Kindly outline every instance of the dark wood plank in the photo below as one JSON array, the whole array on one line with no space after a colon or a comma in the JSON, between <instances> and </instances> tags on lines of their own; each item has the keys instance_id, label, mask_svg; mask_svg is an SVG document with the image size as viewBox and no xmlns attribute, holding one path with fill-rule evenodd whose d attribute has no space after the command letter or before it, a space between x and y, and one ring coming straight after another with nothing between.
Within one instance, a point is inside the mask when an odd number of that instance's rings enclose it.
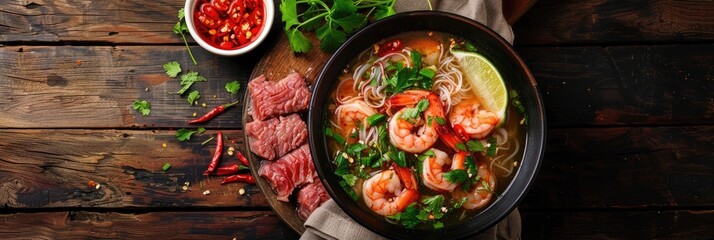
<instances>
[{"instance_id":1,"label":"dark wood plank","mask_svg":"<svg viewBox=\"0 0 714 240\"><path fill-rule=\"evenodd\" d=\"M119 213L111 212L103 213L78 211L76 212L59 212L0 214L0 234L5 239L298 239L297 235L284 225L274 213L266 211L232 211L210 212L162 212L140 213Z\"/></svg>"},{"instance_id":2,"label":"dark wood plank","mask_svg":"<svg viewBox=\"0 0 714 240\"><path fill-rule=\"evenodd\" d=\"M517 22L527 11L533 7L537 0L503 0L502 10L505 18L509 24L513 24Z\"/></svg>"},{"instance_id":3,"label":"dark wood plank","mask_svg":"<svg viewBox=\"0 0 714 240\"><path fill-rule=\"evenodd\" d=\"M238 95L232 95L223 88L228 81L239 80L245 87L256 57L252 55L235 58L220 58L197 47L192 48L200 65L192 65L183 46L110 47L37 47L23 46L0 48L0 111L4 113L0 117L0 127L27 128L47 127L56 128L87 128L143 126L184 127L186 120L193 118L192 114L196 113L200 116L215 106L241 99L243 91ZM191 89L201 91L200 103L206 103L208 107L192 106L186 101L186 96L168 95L181 88L179 78L171 79L164 73L162 65L170 61L179 61L184 71L197 71L209 81L194 84ZM239 127L242 105L228 111L209 123L210 127ZM130 106L135 99L146 99L152 104L152 113L148 116L142 116Z\"/></svg>"},{"instance_id":4,"label":"dark wood plank","mask_svg":"<svg viewBox=\"0 0 714 240\"><path fill-rule=\"evenodd\" d=\"M1 0L0 5L4 6L0 13L0 42L13 41L39 41L43 42L78 41L125 43L182 43L182 38L172 32L172 27L177 21L177 11L184 6L184 1L169 1L165 0L153 1L142 1L138 0L124 1L61 1L43 0L23 1Z\"/></svg>"},{"instance_id":5,"label":"dark wood plank","mask_svg":"<svg viewBox=\"0 0 714 240\"><path fill-rule=\"evenodd\" d=\"M210 131L187 142L179 143L171 131L97 130L0 130L0 206L15 208L81 207L85 208L166 207L208 207L267 206L265 198L256 187L246 187L242 184L219 186L220 177L205 177L201 175L210 160L213 144L199 144L215 132ZM522 206L531 209L550 208L595 208L688 207L712 206L714 198L711 193L714 185L714 153L714 127L602 128L558 129L550 131L545 159L538 177ZM241 131L224 131L230 139L236 139L236 145L242 145ZM103 185L99 190L90 188L87 184L91 179ZM169 161L173 167L164 173L160 166ZM236 162L233 155L222 158L224 163ZM190 182L190 190L182 191L183 182ZM239 188L246 188L248 195L238 195ZM201 194L206 188L213 193L207 196ZM166 148L161 147L162 143L168 143Z\"/></svg>"},{"instance_id":6,"label":"dark wood plank","mask_svg":"<svg viewBox=\"0 0 714 240\"><path fill-rule=\"evenodd\" d=\"M659 211L651 211L593 212L535 212L521 211L523 222L522 239L710 239L714 238L714 211L710 210L699 211L693 210Z\"/></svg>"},{"instance_id":7,"label":"dark wood plank","mask_svg":"<svg viewBox=\"0 0 714 240\"><path fill-rule=\"evenodd\" d=\"M533 186L522 204L526 208L618 208L714 206L714 150L714 126L705 127L609 128L559 129L549 131L545 157L539 173Z\"/></svg>"},{"instance_id":8,"label":"dark wood plank","mask_svg":"<svg viewBox=\"0 0 714 240\"><path fill-rule=\"evenodd\" d=\"M236 79L246 86L250 69L256 62L252 55L239 58L218 58L198 48L193 48L198 56L199 66L191 66L183 46L67 47L0 47L0 93L0 127L7 128L110 128L140 126L175 128L188 126L184 123L195 112L200 115L213 106L243 98L244 90L234 97L224 90L225 83ZM714 120L714 101L710 92L714 86L714 44L678 45L616 47L518 48L535 75L545 102L549 126L559 126L650 124L711 124ZM195 84L192 88L199 90L208 108L189 106L184 97L166 94L180 88L179 80L169 78L163 73L162 64L174 60L180 61L184 67L205 75L210 81ZM277 70L264 67L255 70L266 73L271 79L280 78L293 69L306 72L311 77L319 72L320 64L306 62L302 65L284 66ZM240 128L242 106L237 106L209 123L209 127ZM152 103L152 114L144 118L129 106L136 99L146 99ZM270 55L267 59L278 57L297 58L291 54L285 55Z\"/></svg>"},{"instance_id":9,"label":"dark wood plank","mask_svg":"<svg viewBox=\"0 0 714 240\"><path fill-rule=\"evenodd\" d=\"M696 45L629 46L613 47L518 48L535 76L544 100L548 126L608 125L651 124L663 125L692 124L714 124L714 95L710 93L714 88L714 60L714 45L710 44Z\"/></svg>"},{"instance_id":10,"label":"dark wood plank","mask_svg":"<svg viewBox=\"0 0 714 240\"><path fill-rule=\"evenodd\" d=\"M242 184L219 185L222 177L201 175L210 161L216 140L204 146L200 143L216 132L210 130L185 142L178 142L173 131L93 130L0 130L0 206L12 208L92 207L113 208L136 207L205 207L268 206L264 197L255 186ZM232 146L242 150L242 131L223 131L227 138L225 148ZM237 157L224 154L222 164L238 163ZM99 189L89 187L89 180L101 184ZM162 167L168 161L172 167L166 172L162 171ZM187 181L191 184L186 191L182 188ZM240 188L245 188L246 194L239 195ZM204 190L210 190L211 195L203 195Z\"/></svg>"},{"instance_id":11,"label":"dark wood plank","mask_svg":"<svg viewBox=\"0 0 714 240\"><path fill-rule=\"evenodd\" d=\"M709 41L714 39L714 5L708 0L692 0L672 1L664 0L642 1L625 1L611 0L603 1L560 0L556 1L540 1L514 26L515 44L559 44L563 43L574 44L586 43L591 44L616 44L628 42L672 42Z\"/></svg>"}]
</instances>

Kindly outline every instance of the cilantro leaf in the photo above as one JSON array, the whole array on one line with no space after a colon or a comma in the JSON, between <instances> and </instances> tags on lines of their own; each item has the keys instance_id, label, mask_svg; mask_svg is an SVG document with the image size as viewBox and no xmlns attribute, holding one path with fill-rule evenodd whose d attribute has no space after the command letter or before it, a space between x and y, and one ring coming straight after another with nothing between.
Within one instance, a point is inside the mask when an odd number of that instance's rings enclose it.
<instances>
[{"instance_id":1,"label":"cilantro leaf","mask_svg":"<svg viewBox=\"0 0 714 240\"><path fill-rule=\"evenodd\" d=\"M340 26L344 31L348 33L362 27L362 26L366 21L367 20L365 16L360 14L354 14L352 15L348 15L344 17L340 18L333 18L332 22Z\"/></svg>"},{"instance_id":2,"label":"cilantro leaf","mask_svg":"<svg viewBox=\"0 0 714 240\"><path fill-rule=\"evenodd\" d=\"M299 22L297 12L296 0L283 0L280 5L280 10L282 14L282 21L285 22L285 28L286 30L291 28L291 27L295 25L299 25Z\"/></svg>"},{"instance_id":3,"label":"cilantro leaf","mask_svg":"<svg viewBox=\"0 0 714 240\"><path fill-rule=\"evenodd\" d=\"M348 174L350 174L350 164L345 153L338 153L336 159L335 157L335 161L336 167L335 174L340 176Z\"/></svg>"},{"instance_id":4,"label":"cilantro leaf","mask_svg":"<svg viewBox=\"0 0 714 240\"><path fill-rule=\"evenodd\" d=\"M423 221L416 216L418 216L420 212L416 207L416 202L415 202L411 204L400 214L399 218L401 222L401 224L407 228L413 228L415 227Z\"/></svg>"},{"instance_id":5,"label":"cilantro leaf","mask_svg":"<svg viewBox=\"0 0 714 240\"><path fill-rule=\"evenodd\" d=\"M491 137L488 140L489 145L487 150L486 151L486 156L495 156L498 149L497 148L497 142L496 138Z\"/></svg>"},{"instance_id":6,"label":"cilantro leaf","mask_svg":"<svg viewBox=\"0 0 714 240\"><path fill-rule=\"evenodd\" d=\"M225 87L228 92L232 94L237 94L240 89L240 83L236 80L237 81L233 81L226 84Z\"/></svg>"},{"instance_id":7,"label":"cilantro leaf","mask_svg":"<svg viewBox=\"0 0 714 240\"><path fill-rule=\"evenodd\" d=\"M443 174L445 180L449 182L458 184L464 182L470 178L465 170L457 169L455 169Z\"/></svg>"},{"instance_id":8,"label":"cilantro leaf","mask_svg":"<svg viewBox=\"0 0 714 240\"><path fill-rule=\"evenodd\" d=\"M300 31L297 29L295 29L291 31L286 31L286 34L290 43L292 51L298 53L305 53L311 50L312 46L312 42Z\"/></svg>"},{"instance_id":9,"label":"cilantro leaf","mask_svg":"<svg viewBox=\"0 0 714 240\"><path fill-rule=\"evenodd\" d=\"M187 73L182 75L181 78L181 82L182 88L178 91L177 92L178 94L182 94L189 89L189 88L193 83L198 82L203 82L208 80L205 77L198 75L198 72L194 72L190 71Z\"/></svg>"},{"instance_id":10,"label":"cilantro leaf","mask_svg":"<svg viewBox=\"0 0 714 240\"><path fill-rule=\"evenodd\" d=\"M380 6L382 5L378 6L377 5L376 10L374 16L375 20L377 20L396 14L396 12L393 7L392 5L384 6Z\"/></svg>"},{"instance_id":11,"label":"cilantro leaf","mask_svg":"<svg viewBox=\"0 0 714 240\"><path fill-rule=\"evenodd\" d=\"M183 8L181 8L178 12L178 21L173 27L173 32L181 36L185 44L187 50L191 59L195 66L197 63L191 51L186 39L185 34L186 33L188 32L188 28L184 18L185 18L185 13Z\"/></svg>"},{"instance_id":12,"label":"cilantro leaf","mask_svg":"<svg viewBox=\"0 0 714 240\"><path fill-rule=\"evenodd\" d=\"M410 56L412 60L413 67L418 68L422 67L421 66L422 58L421 54L417 51L416 50L412 50L410 53Z\"/></svg>"},{"instance_id":13,"label":"cilantro leaf","mask_svg":"<svg viewBox=\"0 0 714 240\"><path fill-rule=\"evenodd\" d=\"M185 16L185 13L184 8L181 8L178 12L178 18L179 20L183 20Z\"/></svg>"},{"instance_id":14,"label":"cilantro leaf","mask_svg":"<svg viewBox=\"0 0 714 240\"><path fill-rule=\"evenodd\" d=\"M173 62L164 63L163 68L168 76L172 78L176 77L178 73L179 73L182 71L179 63L175 61L171 61Z\"/></svg>"},{"instance_id":15,"label":"cilantro leaf","mask_svg":"<svg viewBox=\"0 0 714 240\"><path fill-rule=\"evenodd\" d=\"M359 195L348 185L346 181L343 180L339 182L340 186L345 190L352 199L356 201L358 198L359 200Z\"/></svg>"},{"instance_id":16,"label":"cilantro leaf","mask_svg":"<svg viewBox=\"0 0 714 240\"><path fill-rule=\"evenodd\" d=\"M394 161L395 163L401 167L406 167L407 163L406 162L406 154L402 151L397 150L395 151L391 151L387 153L388 156L390 160Z\"/></svg>"},{"instance_id":17,"label":"cilantro leaf","mask_svg":"<svg viewBox=\"0 0 714 240\"><path fill-rule=\"evenodd\" d=\"M332 26L331 24L326 24L316 30L316 34L317 38L321 41L320 44L320 48L325 52L333 52L347 39L346 33L337 29L336 26Z\"/></svg>"},{"instance_id":18,"label":"cilantro leaf","mask_svg":"<svg viewBox=\"0 0 714 240\"><path fill-rule=\"evenodd\" d=\"M417 119L419 115L420 114L427 109L429 105L429 101L425 99L423 99L418 102L416 107L414 108L408 108L401 114L400 118L409 120L410 119Z\"/></svg>"},{"instance_id":19,"label":"cilantro leaf","mask_svg":"<svg viewBox=\"0 0 714 240\"><path fill-rule=\"evenodd\" d=\"M184 128L182 128L177 131L176 136L179 141L183 141L190 140L191 136L198 131L186 129Z\"/></svg>"},{"instance_id":20,"label":"cilantro leaf","mask_svg":"<svg viewBox=\"0 0 714 240\"><path fill-rule=\"evenodd\" d=\"M145 116L149 115L151 110L151 106L149 102L145 100L135 100L133 104L133 109L137 110L144 116Z\"/></svg>"},{"instance_id":21,"label":"cilantro leaf","mask_svg":"<svg viewBox=\"0 0 714 240\"><path fill-rule=\"evenodd\" d=\"M200 96L199 91L195 90L191 92L190 92L187 98L187 100L189 103L189 105L194 105L194 104L198 98L199 100Z\"/></svg>"},{"instance_id":22,"label":"cilantro leaf","mask_svg":"<svg viewBox=\"0 0 714 240\"><path fill-rule=\"evenodd\" d=\"M200 134L204 132L205 132L206 129L202 127L198 127L197 129L197 133Z\"/></svg>"},{"instance_id":23,"label":"cilantro leaf","mask_svg":"<svg viewBox=\"0 0 714 240\"><path fill-rule=\"evenodd\" d=\"M467 151L466 146L462 143L458 143L454 146L458 149L462 151Z\"/></svg>"}]
</instances>

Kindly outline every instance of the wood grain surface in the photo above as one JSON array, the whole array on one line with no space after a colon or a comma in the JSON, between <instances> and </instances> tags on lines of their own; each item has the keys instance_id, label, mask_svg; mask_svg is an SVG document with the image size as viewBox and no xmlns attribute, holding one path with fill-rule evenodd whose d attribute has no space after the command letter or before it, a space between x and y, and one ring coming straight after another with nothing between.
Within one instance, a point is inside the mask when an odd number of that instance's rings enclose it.
<instances>
[{"instance_id":1,"label":"wood grain surface","mask_svg":"<svg viewBox=\"0 0 714 240\"><path fill-rule=\"evenodd\" d=\"M252 56L237 58L224 58L214 57L198 47L193 48L201 65L192 66L183 46L66 47L62 46L8 46L0 48L0 74L0 112L0 128L111 128L144 127L179 128L188 126L185 122L194 112L201 115L214 106L243 99L244 90L235 97L224 90L225 83L236 80L246 87L252 65L246 63ZM619 125L634 124L705 124L714 122L714 101L710 92L714 87L714 52L714 45L710 44L682 45L602 47L518 47L518 51L527 62L537 80L545 103L549 126ZM322 52L314 51L306 55L295 55L284 50L288 46L279 44L269 50L256 69L255 73L265 73L270 79L278 80L291 71L305 73L307 81L313 81L326 61ZM189 105L184 96L166 94L180 89L179 79L170 79L163 72L162 63L178 60L185 70L197 71L210 81L197 83L191 88L200 91L207 108ZM241 104L203 126L214 127L241 128ZM147 99L152 105L152 114L144 117L130 107L135 99ZM275 59L290 60L292 64L283 64Z\"/></svg>"},{"instance_id":2,"label":"wood grain surface","mask_svg":"<svg viewBox=\"0 0 714 240\"><path fill-rule=\"evenodd\" d=\"M225 92L224 83L238 79L244 88L255 65L262 60L255 72L279 77L294 69L306 73L312 81L324 63L324 56L281 53L275 47L281 25L279 19L267 42L247 56L226 59L207 52L188 39L199 66L191 64L180 37L171 32L181 1L0 0L0 223L1 239L166 239L294 239L299 237L269 209L267 200L256 187L242 184L219 185L220 177L202 177L215 143L199 144L220 129L242 150L242 104L204 125L210 130L182 143L175 138L176 128L189 127L185 121L220 104L244 99L245 89L235 96ZM517 49L535 75L546 106L549 127L546 154L538 176L521 206L524 239L713 239L714 145L714 58L714 4L709 0L689 0L677 1L555 0L538 2L513 27ZM161 64L179 60L184 70L196 71L210 79L191 88L200 91L207 108L189 105L184 96L166 94L180 89L179 80L165 77ZM143 118L129 105L138 98L152 102L152 114ZM268 65L278 59L290 59L295 65ZM234 163L234 156L223 156L223 164ZM88 187L90 179L102 185L99 189ZM168 161L173 167L165 172L160 169Z\"/></svg>"},{"instance_id":3,"label":"wood grain surface","mask_svg":"<svg viewBox=\"0 0 714 240\"><path fill-rule=\"evenodd\" d=\"M55 212L0 214L0 234L5 239L212 239L216 238L225 239L291 239L299 237L291 230L282 225L279 218L269 211L231 211L209 212L159 212L137 213L71 211L69 212Z\"/></svg>"}]
</instances>

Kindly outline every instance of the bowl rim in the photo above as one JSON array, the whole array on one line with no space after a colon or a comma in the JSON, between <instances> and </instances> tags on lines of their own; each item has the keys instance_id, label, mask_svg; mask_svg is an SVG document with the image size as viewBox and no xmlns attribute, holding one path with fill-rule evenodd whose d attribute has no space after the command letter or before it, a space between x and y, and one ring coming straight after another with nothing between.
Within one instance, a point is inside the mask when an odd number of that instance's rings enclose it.
<instances>
[{"instance_id":1,"label":"bowl rim","mask_svg":"<svg viewBox=\"0 0 714 240\"><path fill-rule=\"evenodd\" d=\"M364 217L356 216L364 213L354 213L349 210L355 207L353 202L346 203L338 200L338 195L346 195L337 182L329 183L329 179L335 179L333 172L326 171L332 168L329 154L325 155L324 134L315 134L323 131L323 110L326 105L318 101L324 101L328 94L317 94L322 85L332 86L332 81L324 79L329 73L329 67L336 64L338 56L351 54L347 49L357 40L371 33L382 24L386 24L408 20L413 21L435 21L435 17L445 21L454 21L468 25L476 31L480 31L496 40L499 49L509 61L513 60L519 75L527 81L525 88L533 99L529 99L535 107L527 109L529 115L528 128L524 148L534 148L529 152L524 151L523 160L528 159L528 162L522 161L512 180L501 195L511 198L500 197L476 215L489 211L497 213L495 218L485 220L485 224L479 225L467 234L451 236L461 238L478 233L499 222L505 217L521 202L531 186L539 170L543 157L546 141L546 124L545 113L542 100L534 77L523 60L515 51L511 45L495 32L482 24L462 16L450 13L437 11L414 11L400 13L375 22L367 26L353 35L335 52L322 69L316 80L310 103L311 109L308 116L308 122L309 140L313 162L321 180L330 195L341 209L346 212L348 216L371 231L389 238L409 238L408 233L412 236L431 236L418 234L442 233L434 237L445 237L447 227L437 230L420 230L407 229L400 226L397 232L389 231L380 231L377 226L370 225ZM406 27L395 30L371 43L402 33L412 31L420 31ZM463 226L472 219L449 226ZM432 27L426 30L449 32ZM525 184L515 184L517 179ZM328 160L321 161L326 155ZM318 149L318 143L323 143ZM468 39L475 39L461 35ZM328 165L323 169L322 165ZM391 228L381 226L379 228Z\"/></svg>"},{"instance_id":2,"label":"bowl rim","mask_svg":"<svg viewBox=\"0 0 714 240\"><path fill-rule=\"evenodd\" d=\"M249 44L241 48L229 50L220 49L212 46L202 39L202 38L195 28L192 15L194 14L195 6L198 2L198 0L186 0L184 5L185 19L191 37L204 49L215 54L225 56L236 56L244 54L254 49L262 43L266 39L270 32L275 16L275 8L273 0L261 0L264 4L265 16L265 20L257 39Z\"/></svg>"}]
</instances>

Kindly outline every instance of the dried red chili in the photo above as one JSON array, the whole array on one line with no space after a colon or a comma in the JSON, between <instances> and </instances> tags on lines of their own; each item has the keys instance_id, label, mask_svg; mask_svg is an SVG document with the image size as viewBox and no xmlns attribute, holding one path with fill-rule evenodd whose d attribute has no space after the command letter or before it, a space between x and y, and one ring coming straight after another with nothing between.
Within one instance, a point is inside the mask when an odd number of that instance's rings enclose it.
<instances>
[{"instance_id":1,"label":"dried red chili","mask_svg":"<svg viewBox=\"0 0 714 240\"><path fill-rule=\"evenodd\" d=\"M211 110L207 113L202 116L192 120L187 121L188 124L193 124L206 122L212 119L218 115L219 114L223 112L230 107L238 103L238 101L235 102L218 106Z\"/></svg>"},{"instance_id":2,"label":"dried red chili","mask_svg":"<svg viewBox=\"0 0 714 240\"><path fill-rule=\"evenodd\" d=\"M246 166L250 166L249 162L248 161L244 155L239 151L236 151L236 155L237 157L240 161L240 162Z\"/></svg>"},{"instance_id":3,"label":"dried red chili","mask_svg":"<svg viewBox=\"0 0 714 240\"><path fill-rule=\"evenodd\" d=\"M223 137L222 133L218 130L217 137L217 142L214 154L212 159L207 169L204 173L204 175L208 175L214 171L217 166L219 161L220 161L222 155L223 145Z\"/></svg>"},{"instance_id":4,"label":"dried red chili","mask_svg":"<svg viewBox=\"0 0 714 240\"><path fill-rule=\"evenodd\" d=\"M236 174L242 170L247 170L248 168L249 167L238 165L239 164L235 164L228 166L220 167L216 169L213 175L222 176Z\"/></svg>"},{"instance_id":5,"label":"dried red chili","mask_svg":"<svg viewBox=\"0 0 714 240\"><path fill-rule=\"evenodd\" d=\"M239 174L226 177L223 180L220 184L225 184L238 182L242 182L254 184L255 182L253 176L247 173L243 173L245 174Z\"/></svg>"}]
</instances>

